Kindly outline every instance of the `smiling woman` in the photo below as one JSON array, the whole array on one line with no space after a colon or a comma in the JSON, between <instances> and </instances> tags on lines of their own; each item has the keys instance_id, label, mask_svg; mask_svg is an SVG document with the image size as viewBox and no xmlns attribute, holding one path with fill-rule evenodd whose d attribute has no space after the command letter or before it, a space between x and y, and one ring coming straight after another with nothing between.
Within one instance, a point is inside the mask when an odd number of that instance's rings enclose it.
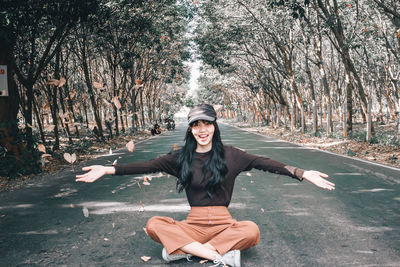
<instances>
[{"instance_id":1,"label":"smiling woman","mask_svg":"<svg viewBox=\"0 0 400 267\"><path fill-rule=\"evenodd\" d=\"M196 152L203 153L201 152L206 152L210 151L212 147L212 143L211 142L214 134L215 128L215 127L212 122L203 120L199 120L199 121L194 122L191 128L192 133L197 143L197 145Z\"/></svg>"},{"instance_id":2,"label":"smiling woman","mask_svg":"<svg viewBox=\"0 0 400 267\"><path fill-rule=\"evenodd\" d=\"M281 163L265 157L250 154L231 146L224 146L221 139L216 113L213 107L203 103L191 109L188 115L188 127L183 148L153 160L109 167L96 165L83 168L87 173L77 176L76 181L92 182L107 174L113 174L118 175L152 173L162 171L177 177L177 188L179 192L185 190L188 201L191 208L186 220L176 221L169 217L154 216L147 222L146 231L151 238L163 245L162 258L167 262L183 259L189 259L192 255L214 261L215 266L223 265L240 266L240 251L254 246L260 241L260 233L257 225L251 221L238 221L232 218L227 208L231 201L235 180L241 172L256 169L286 175L301 181L305 179L324 189L333 190L336 186L325 179L328 175L315 171L307 171Z\"/></svg>"}]
</instances>

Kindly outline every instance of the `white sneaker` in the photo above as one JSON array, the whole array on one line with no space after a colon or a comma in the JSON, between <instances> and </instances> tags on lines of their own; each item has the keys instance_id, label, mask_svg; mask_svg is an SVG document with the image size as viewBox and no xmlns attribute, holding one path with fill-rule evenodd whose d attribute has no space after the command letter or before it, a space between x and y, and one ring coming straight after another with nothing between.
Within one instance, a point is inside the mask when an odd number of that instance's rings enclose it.
<instances>
[{"instance_id":1,"label":"white sneaker","mask_svg":"<svg viewBox=\"0 0 400 267\"><path fill-rule=\"evenodd\" d=\"M216 259L214 262L215 265L211 266L212 267L216 267L221 265L223 266L227 265L233 267L240 267L240 250L233 250L228 252L222 256L218 255Z\"/></svg>"},{"instance_id":2,"label":"white sneaker","mask_svg":"<svg viewBox=\"0 0 400 267\"><path fill-rule=\"evenodd\" d=\"M184 259L188 259L186 260L191 261L190 259L192 255L188 254L168 254L165 248L163 248L162 253L162 258L167 262L175 261L177 260Z\"/></svg>"}]
</instances>

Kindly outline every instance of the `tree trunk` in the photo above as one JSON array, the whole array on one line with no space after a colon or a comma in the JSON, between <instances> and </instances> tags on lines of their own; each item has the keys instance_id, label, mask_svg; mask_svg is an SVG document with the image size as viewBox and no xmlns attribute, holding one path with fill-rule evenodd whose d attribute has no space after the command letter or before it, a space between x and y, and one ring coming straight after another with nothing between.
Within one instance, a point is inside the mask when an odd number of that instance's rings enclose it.
<instances>
[{"instance_id":1,"label":"tree trunk","mask_svg":"<svg viewBox=\"0 0 400 267\"><path fill-rule=\"evenodd\" d=\"M132 128L131 128L133 133L136 134L137 132L137 124L138 122L137 117L136 100L136 90L132 89L131 105L132 107Z\"/></svg>"},{"instance_id":2,"label":"tree trunk","mask_svg":"<svg viewBox=\"0 0 400 267\"><path fill-rule=\"evenodd\" d=\"M353 115L352 110L353 103L352 96L353 86L350 80L350 74L346 71L345 77L346 83L346 130L347 134L352 133L352 125L353 127L352 118Z\"/></svg>"},{"instance_id":3,"label":"tree trunk","mask_svg":"<svg viewBox=\"0 0 400 267\"><path fill-rule=\"evenodd\" d=\"M312 102L312 110L313 126L313 135L316 136L318 131L318 114L317 107L314 99Z\"/></svg>"},{"instance_id":4,"label":"tree trunk","mask_svg":"<svg viewBox=\"0 0 400 267\"><path fill-rule=\"evenodd\" d=\"M98 109L96 101L92 84L89 73L89 70L87 62L85 44L83 44L81 49L82 55L82 62L85 78L85 80L87 87L90 99L92 106L96 124L98 129L100 138L104 141L104 138L102 125L101 120L98 113ZM86 41L85 39L84 42Z\"/></svg>"},{"instance_id":5,"label":"tree trunk","mask_svg":"<svg viewBox=\"0 0 400 267\"><path fill-rule=\"evenodd\" d=\"M367 127L366 132L367 132L366 136L366 140L369 144L371 142L372 134L372 116L371 112L372 108L372 98L369 98L368 102L367 113Z\"/></svg>"},{"instance_id":6,"label":"tree trunk","mask_svg":"<svg viewBox=\"0 0 400 267\"><path fill-rule=\"evenodd\" d=\"M343 137L346 138L348 137L347 119L347 103L346 100L343 104L342 108L343 110Z\"/></svg>"},{"instance_id":7,"label":"tree trunk","mask_svg":"<svg viewBox=\"0 0 400 267\"><path fill-rule=\"evenodd\" d=\"M40 115L38 110L37 103L34 98L33 104L34 108L35 115L37 120L39 130L42 142L44 145L46 144L45 137L43 130L43 127L42 122L40 118Z\"/></svg>"}]
</instances>

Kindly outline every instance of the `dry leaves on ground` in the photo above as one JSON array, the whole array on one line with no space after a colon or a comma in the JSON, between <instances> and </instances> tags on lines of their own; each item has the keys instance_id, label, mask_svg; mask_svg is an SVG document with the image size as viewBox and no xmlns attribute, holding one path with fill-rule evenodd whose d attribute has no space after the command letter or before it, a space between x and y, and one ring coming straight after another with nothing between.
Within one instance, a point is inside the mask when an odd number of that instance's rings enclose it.
<instances>
[{"instance_id":1,"label":"dry leaves on ground","mask_svg":"<svg viewBox=\"0 0 400 267\"><path fill-rule=\"evenodd\" d=\"M141 259L145 262L149 261L151 258L150 256L142 256Z\"/></svg>"}]
</instances>

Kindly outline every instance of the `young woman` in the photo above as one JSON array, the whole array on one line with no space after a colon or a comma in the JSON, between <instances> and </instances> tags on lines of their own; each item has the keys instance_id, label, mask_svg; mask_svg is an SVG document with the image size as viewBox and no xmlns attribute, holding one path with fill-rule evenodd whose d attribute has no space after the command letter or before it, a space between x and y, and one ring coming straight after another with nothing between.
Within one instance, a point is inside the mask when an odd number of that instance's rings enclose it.
<instances>
[{"instance_id":1,"label":"young woman","mask_svg":"<svg viewBox=\"0 0 400 267\"><path fill-rule=\"evenodd\" d=\"M232 218L227 208L231 200L235 179L240 172L258 169L290 176L301 181L305 179L319 187L330 190L334 189L335 185L325 179L328 175L315 171L307 171L278 162L265 157L250 154L230 146L224 146L221 141L220 132L216 121L217 117L213 106L202 104L191 109L188 116L188 127L183 148L153 160L142 162L137 162L113 167L97 166L84 167L82 171L90 171L82 175L77 175L76 181L93 182L106 174L116 175L149 173L162 171L177 177L177 188L179 192L185 190L187 198L191 208L186 220L178 221L168 217L154 216L148 222L146 228L147 234L154 240L163 245L162 258L168 262L185 258L189 260L192 255L214 261L215 266L221 265L240 266L240 251L254 246L259 242L259 230L257 225L250 221L237 221Z\"/></svg>"}]
</instances>

